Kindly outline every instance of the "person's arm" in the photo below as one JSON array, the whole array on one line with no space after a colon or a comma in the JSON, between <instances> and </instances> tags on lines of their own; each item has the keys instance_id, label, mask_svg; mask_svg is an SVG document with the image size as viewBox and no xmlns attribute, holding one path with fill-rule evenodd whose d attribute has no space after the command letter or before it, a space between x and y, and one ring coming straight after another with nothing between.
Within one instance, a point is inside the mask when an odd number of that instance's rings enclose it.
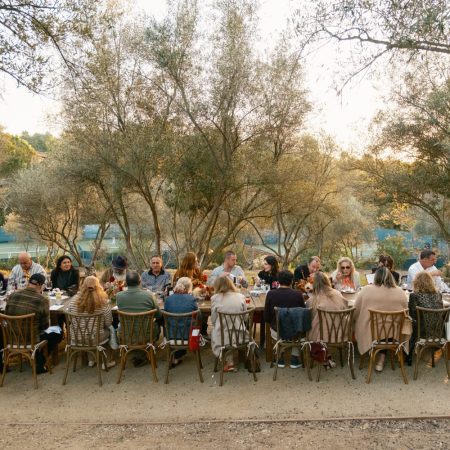
<instances>
[{"instance_id":1,"label":"person's arm","mask_svg":"<svg viewBox=\"0 0 450 450\"><path fill-rule=\"evenodd\" d=\"M50 278L52 284L52 288L56 288L57 286L57 273L56 269L53 269L51 273Z\"/></svg>"},{"instance_id":2,"label":"person's arm","mask_svg":"<svg viewBox=\"0 0 450 450\"><path fill-rule=\"evenodd\" d=\"M294 285L300 280L301 276L301 269L299 265L294 271L293 284Z\"/></svg>"},{"instance_id":3,"label":"person's arm","mask_svg":"<svg viewBox=\"0 0 450 450\"><path fill-rule=\"evenodd\" d=\"M409 299L408 307L409 315L413 321L414 322L416 322L417 318L417 309L416 311L417 303L417 298L415 294L413 293L411 293Z\"/></svg>"},{"instance_id":4,"label":"person's arm","mask_svg":"<svg viewBox=\"0 0 450 450\"><path fill-rule=\"evenodd\" d=\"M39 317L38 319L39 323L38 328L39 326L39 332L42 332L46 330L50 325L50 317L49 302L48 298L44 297L43 300L41 311L39 313Z\"/></svg>"}]
</instances>

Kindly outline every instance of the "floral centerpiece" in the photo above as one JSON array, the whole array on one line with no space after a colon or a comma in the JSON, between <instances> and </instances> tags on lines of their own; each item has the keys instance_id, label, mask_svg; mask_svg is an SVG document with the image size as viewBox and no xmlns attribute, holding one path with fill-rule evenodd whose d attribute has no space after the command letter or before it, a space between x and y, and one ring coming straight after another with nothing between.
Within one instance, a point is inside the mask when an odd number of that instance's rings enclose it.
<instances>
[{"instance_id":1,"label":"floral centerpiece","mask_svg":"<svg viewBox=\"0 0 450 450\"><path fill-rule=\"evenodd\" d=\"M106 290L106 292L111 303L115 303L116 301L116 294L121 291L123 291L125 283L124 280L120 280L116 279L113 275L109 279L109 286Z\"/></svg>"}]
</instances>

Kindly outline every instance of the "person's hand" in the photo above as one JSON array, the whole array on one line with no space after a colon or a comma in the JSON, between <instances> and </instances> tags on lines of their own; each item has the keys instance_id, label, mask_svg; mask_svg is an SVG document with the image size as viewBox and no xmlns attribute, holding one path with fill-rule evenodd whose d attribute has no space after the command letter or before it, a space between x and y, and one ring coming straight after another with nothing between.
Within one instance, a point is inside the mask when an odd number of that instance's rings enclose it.
<instances>
[{"instance_id":1,"label":"person's hand","mask_svg":"<svg viewBox=\"0 0 450 450\"><path fill-rule=\"evenodd\" d=\"M336 280L341 280L343 278L343 274L342 273L338 271L336 275Z\"/></svg>"},{"instance_id":2,"label":"person's hand","mask_svg":"<svg viewBox=\"0 0 450 450\"><path fill-rule=\"evenodd\" d=\"M442 271L436 269L436 270L431 271L428 273L432 276L442 276Z\"/></svg>"},{"instance_id":3,"label":"person's hand","mask_svg":"<svg viewBox=\"0 0 450 450\"><path fill-rule=\"evenodd\" d=\"M220 277L228 277L230 274L230 272L222 272L220 275Z\"/></svg>"},{"instance_id":4,"label":"person's hand","mask_svg":"<svg viewBox=\"0 0 450 450\"><path fill-rule=\"evenodd\" d=\"M112 283L108 282L106 282L103 287L105 291L106 290L109 289L112 285Z\"/></svg>"}]
</instances>

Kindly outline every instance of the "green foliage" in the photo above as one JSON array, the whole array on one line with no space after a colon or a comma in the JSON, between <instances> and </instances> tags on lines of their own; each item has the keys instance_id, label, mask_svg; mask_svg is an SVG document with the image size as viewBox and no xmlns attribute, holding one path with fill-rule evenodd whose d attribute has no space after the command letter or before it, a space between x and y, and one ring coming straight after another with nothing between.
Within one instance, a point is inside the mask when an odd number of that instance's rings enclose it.
<instances>
[{"instance_id":1,"label":"green foliage","mask_svg":"<svg viewBox=\"0 0 450 450\"><path fill-rule=\"evenodd\" d=\"M35 133L31 135L26 131L21 134L20 138L26 141L36 150L40 152L44 153L48 152L55 141L55 137L48 133L43 134L41 133Z\"/></svg>"},{"instance_id":2,"label":"green foliage","mask_svg":"<svg viewBox=\"0 0 450 450\"><path fill-rule=\"evenodd\" d=\"M377 255L383 255L387 254L392 257L394 261L395 267L401 268L408 258L409 256L409 252L404 244L404 237L400 235L393 236L388 236L384 241L378 241L377 246Z\"/></svg>"},{"instance_id":3,"label":"green foliage","mask_svg":"<svg viewBox=\"0 0 450 450\"><path fill-rule=\"evenodd\" d=\"M0 130L0 177L6 178L10 177L21 169L29 166L36 153L28 143L20 138L3 132Z\"/></svg>"}]
</instances>

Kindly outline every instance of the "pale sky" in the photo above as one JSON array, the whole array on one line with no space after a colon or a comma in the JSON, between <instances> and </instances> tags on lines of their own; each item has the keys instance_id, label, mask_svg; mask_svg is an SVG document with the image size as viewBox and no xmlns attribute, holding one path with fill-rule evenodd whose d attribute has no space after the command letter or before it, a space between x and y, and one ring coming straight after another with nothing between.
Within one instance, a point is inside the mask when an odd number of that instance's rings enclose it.
<instances>
[{"instance_id":1,"label":"pale sky","mask_svg":"<svg viewBox=\"0 0 450 450\"><path fill-rule=\"evenodd\" d=\"M332 86L337 84L334 73L339 69L335 62L334 50L326 48L307 60L306 69L307 85L314 108L306 125L315 131L322 130L336 139L337 143L346 149L350 148L361 149L367 142L368 135L367 130L371 119L377 110L382 107L381 91L386 90L386 84L365 79L347 87L339 98ZM4 126L7 132L18 134L25 130L31 133L37 132L58 134L61 130L56 118L59 106L56 100L46 96L32 94L24 88L18 88L15 82L5 76L0 76L0 125ZM263 42L269 44L275 40L279 31L283 30L294 9L300 2L292 0L261 0L260 17L260 32ZM137 5L148 13L162 18L166 10L165 0L136 0Z\"/></svg>"}]
</instances>

